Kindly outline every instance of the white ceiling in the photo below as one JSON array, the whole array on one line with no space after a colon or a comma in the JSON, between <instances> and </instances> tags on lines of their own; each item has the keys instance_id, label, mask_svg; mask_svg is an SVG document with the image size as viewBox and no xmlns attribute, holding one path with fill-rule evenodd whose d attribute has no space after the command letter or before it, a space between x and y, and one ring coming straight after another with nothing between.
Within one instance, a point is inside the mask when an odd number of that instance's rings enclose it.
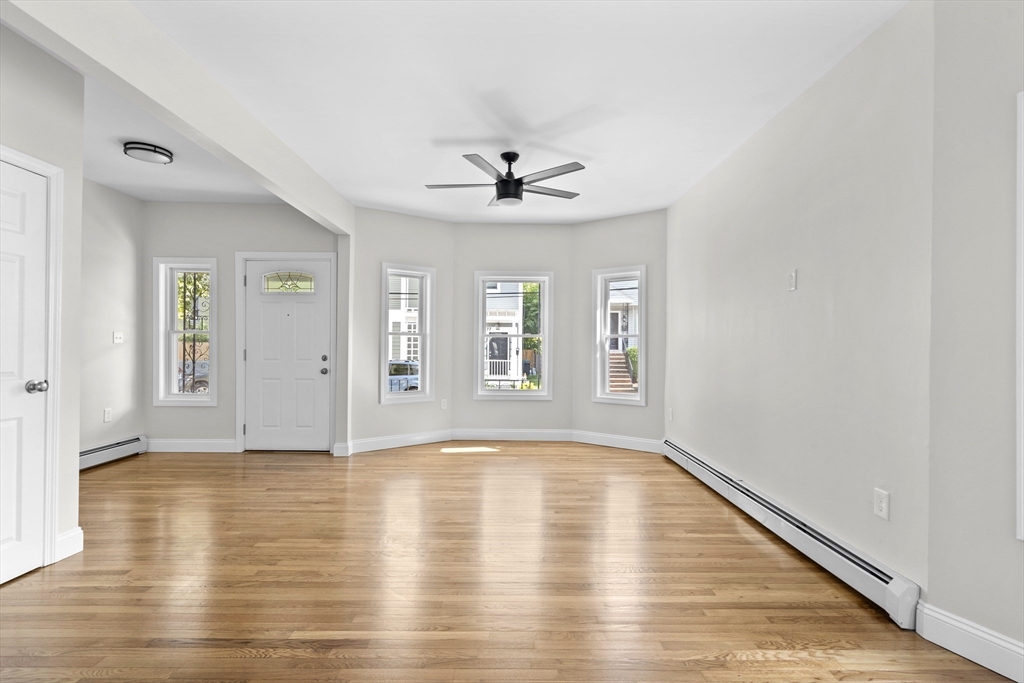
<instances>
[{"instance_id":1,"label":"white ceiling","mask_svg":"<svg viewBox=\"0 0 1024 683\"><path fill-rule=\"evenodd\" d=\"M96 81L86 78L85 90L84 177L145 201L177 201L255 203L275 203L280 201L271 193L237 172L197 145ZM174 153L174 160L169 166L141 162L123 154L123 143L129 141L144 141L164 147Z\"/></svg>"},{"instance_id":2,"label":"white ceiling","mask_svg":"<svg viewBox=\"0 0 1024 683\"><path fill-rule=\"evenodd\" d=\"M142 11L353 204L460 222L576 222L667 207L905 4L905 0L845 1L530 2L526 1L427 2L225 1L135 0ZM528 194L519 207L487 207L491 189L426 190L426 183L487 183L487 177L460 157L475 152L499 166L498 153L508 149L521 153L517 176L575 160L588 168L542 184L581 193L574 201ZM101 123L111 140L135 133L111 129L115 117ZM146 192L147 179L132 173L136 197Z\"/></svg>"}]
</instances>

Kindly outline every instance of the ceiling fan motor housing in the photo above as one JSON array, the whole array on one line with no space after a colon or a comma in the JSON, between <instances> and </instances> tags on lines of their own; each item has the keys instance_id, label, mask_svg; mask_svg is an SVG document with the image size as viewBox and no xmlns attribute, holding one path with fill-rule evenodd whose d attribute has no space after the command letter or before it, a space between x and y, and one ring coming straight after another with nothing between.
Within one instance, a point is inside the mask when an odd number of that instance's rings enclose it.
<instances>
[{"instance_id":1,"label":"ceiling fan motor housing","mask_svg":"<svg viewBox=\"0 0 1024 683\"><path fill-rule=\"evenodd\" d=\"M496 199L499 204L507 205L518 204L522 202L523 192L523 181L514 178L501 180L495 183L496 193Z\"/></svg>"}]
</instances>

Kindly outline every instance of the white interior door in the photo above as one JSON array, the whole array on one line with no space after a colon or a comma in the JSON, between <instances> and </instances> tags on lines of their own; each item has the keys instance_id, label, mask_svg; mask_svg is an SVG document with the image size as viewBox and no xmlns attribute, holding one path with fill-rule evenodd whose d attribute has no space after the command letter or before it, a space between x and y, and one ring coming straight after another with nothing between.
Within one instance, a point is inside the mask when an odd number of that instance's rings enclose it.
<instances>
[{"instance_id":1,"label":"white interior door","mask_svg":"<svg viewBox=\"0 0 1024 683\"><path fill-rule=\"evenodd\" d=\"M330 260L246 260L245 448L249 450L287 450L320 451L330 450L330 401L335 349L331 345L333 275ZM311 282L312 291L306 289L306 282Z\"/></svg>"},{"instance_id":2,"label":"white interior door","mask_svg":"<svg viewBox=\"0 0 1024 683\"><path fill-rule=\"evenodd\" d=\"M47 380L46 298L47 288L47 178L0 161L0 559L0 583L43 565L44 525L44 463L48 384L29 384Z\"/></svg>"}]
</instances>

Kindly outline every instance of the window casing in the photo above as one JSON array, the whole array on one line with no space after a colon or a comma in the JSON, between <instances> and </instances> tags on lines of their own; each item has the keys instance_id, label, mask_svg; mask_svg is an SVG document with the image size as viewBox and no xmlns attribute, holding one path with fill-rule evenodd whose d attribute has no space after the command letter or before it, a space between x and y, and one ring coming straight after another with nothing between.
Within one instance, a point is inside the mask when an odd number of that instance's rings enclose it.
<instances>
[{"instance_id":1,"label":"window casing","mask_svg":"<svg viewBox=\"0 0 1024 683\"><path fill-rule=\"evenodd\" d=\"M380 362L380 404L386 404L433 401L433 285L436 269L384 263L382 267L382 296Z\"/></svg>"},{"instance_id":2,"label":"window casing","mask_svg":"<svg viewBox=\"0 0 1024 683\"><path fill-rule=\"evenodd\" d=\"M645 266L593 270L593 288L595 319L593 382L592 400L598 402L640 406L646 406Z\"/></svg>"},{"instance_id":3,"label":"window casing","mask_svg":"<svg viewBox=\"0 0 1024 683\"><path fill-rule=\"evenodd\" d=\"M474 398L488 400L550 400L552 396L552 328L553 274L549 272L478 272L476 276L475 337L475 385Z\"/></svg>"},{"instance_id":4,"label":"window casing","mask_svg":"<svg viewBox=\"0 0 1024 683\"><path fill-rule=\"evenodd\" d=\"M216 259L168 258L156 257L154 261L154 401L155 406L213 407L217 405L216 304L217 289L216 272Z\"/></svg>"}]
</instances>

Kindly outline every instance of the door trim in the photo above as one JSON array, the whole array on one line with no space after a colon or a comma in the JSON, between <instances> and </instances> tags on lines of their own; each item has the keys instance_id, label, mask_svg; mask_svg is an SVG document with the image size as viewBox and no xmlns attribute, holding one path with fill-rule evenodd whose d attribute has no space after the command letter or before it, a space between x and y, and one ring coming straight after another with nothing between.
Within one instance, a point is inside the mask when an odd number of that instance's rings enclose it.
<instances>
[{"instance_id":1,"label":"door trim","mask_svg":"<svg viewBox=\"0 0 1024 683\"><path fill-rule=\"evenodd\" d=\"M245 421L246 402L245 364L243 357L246 339L246 288L243 283L248 261L304 260L329 261L334 285L330 289L330 309L331 313L330 336L330 346L333 355L337 357L337 295L338 283L337 252L235 252L235 401L236 407L235 452L243 452L245 448L245 438L243 432L243 425ZM330 382L329 405L329 430L328 451L335 442L336 416L336 390L337 380ZM332 366L337 373L338 364L336 359Z\"/></svg>"},{"instance_id":2,"label":"door trim","mask_svg":"<svg viewBox=\"0 0 1024 683\"><path fill-rule=\"evenodd\" d=\"M58 555L58 458L60 443L60 399L62 387L61 360L61 287L64 173L62 169L0 144L0 160L47 178L47 272L46 317L47 375L50 382L46 405L46 430L44 441L43 567L64 558Z\"/></svg>"}]
</instances>

